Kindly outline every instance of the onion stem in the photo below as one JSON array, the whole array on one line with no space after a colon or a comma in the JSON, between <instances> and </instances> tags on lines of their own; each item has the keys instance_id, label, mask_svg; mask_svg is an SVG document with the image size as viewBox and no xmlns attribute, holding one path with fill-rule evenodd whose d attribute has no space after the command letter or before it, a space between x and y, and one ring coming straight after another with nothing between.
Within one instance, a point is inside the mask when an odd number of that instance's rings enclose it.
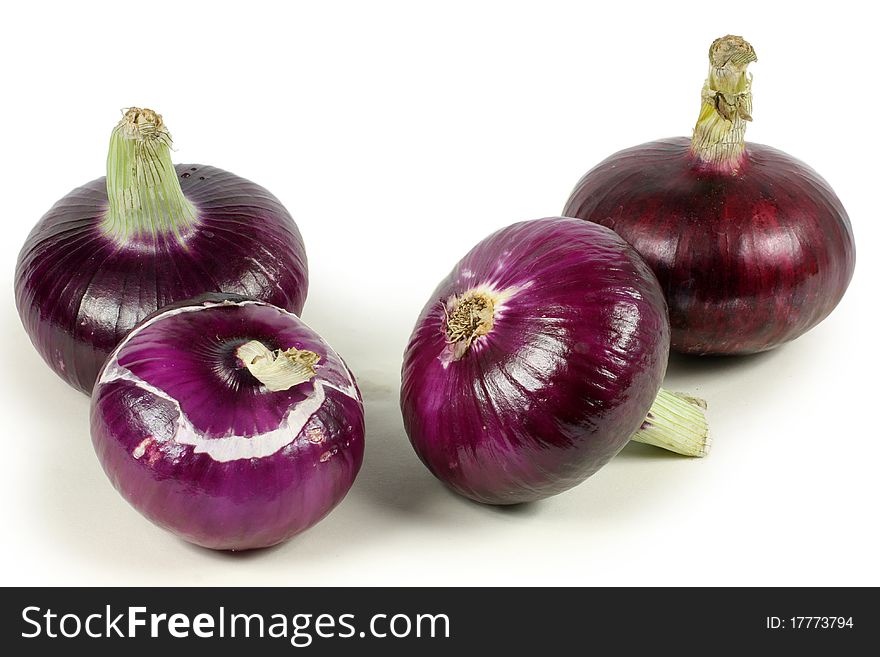
<instances>
[{"instance_id":1,"label":"onion stem","mask_svg":"<svg viewBox=\"0 0 880 657\"><path fill-rule=\"evenodd\" d=\"M275 392L287 390L308 380L316 375L315 366L321 358L315 352L293 348L282 350L271 351L267 347L257 340L252 340L238 347L236 354L251 374L271 391Z\"/></svg>"},{"instance_id":2,"label":"onion stem","mask_svg":"<svg viewBox=\"0 0 880 657\"><path fill-rule=\"evenodd\" d=\"M458 360L466 353L474 339L489 334L494 324L495 302L487 292L471 290L458 297L454 296L443 306L446 312L446 327L447 343L453 347L453 359Z\"/></svg>"},{"instance_id":3,"label":"onion stem","mask_svg":"<svg viewBox=\"0 0 880 657\"><path fill-rule=\"evenodd\" d=\"M632 436L632 440L669 450L683 455L701 457L709 453L710 443L707 420L705 414L706 404L704 400L692 397L682 393L674 393L661 388L641 428Z\"/></svg>"},{"instance_id":4,"label":"onion stem","mask_svg":"<svg viewBox=\"0 0 880 657\"><path fill-rule=\"evenodd\" d=\"M103 224L104 232L122 244L134 238L154 238L169 233L182 242L182 233L196 218L195 208L184 196L170 155L171 139L160 114L148 109L129 108L112 132L107 161L107 189L109 205Z\"/></svg>"},{"instance_id":5,"label":"onion stem","mask_svg":"<svg viewBox=\"0 0 880 657\"><path fill-rule=\"evenodd\" d=\"M757 61L755 52L751 45L741 37L729 35L715 40L709 50L710 70L702 91L702 107L692 136L691 151L699 160L721 170L734 171L740 166L745 150L745 135L746 123L751 120L752 99L751 92L751 77L746 70L749 63Z\"/></svg>"}]
</instances>

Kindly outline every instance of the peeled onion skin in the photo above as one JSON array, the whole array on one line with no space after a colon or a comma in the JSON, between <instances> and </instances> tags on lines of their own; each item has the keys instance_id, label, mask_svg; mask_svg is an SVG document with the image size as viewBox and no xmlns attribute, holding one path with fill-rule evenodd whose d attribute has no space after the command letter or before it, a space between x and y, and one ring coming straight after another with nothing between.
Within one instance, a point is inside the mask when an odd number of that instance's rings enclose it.
<instances>
[{"instance_id":1,"label":"peeled onion skin","mask_svg":"<svg viewBox=\"0 0 880 657\"><path fill-rule=\"evenodd\" d=\"M401 400L405 429L416 452L433 474L455 491L476 501L492 504L513 504L537 500L562 492L582 482L618 453L641 425L658 392L668 359L669 329L665 303L657 280L637 254L615 233L597 225L566 218L550 218L514 224L495 233L474 247L432 294L417 321L403 358ZM476 338L460 360L449 360L446 305L451 297L482 286L515 291L495 309L494 324L487 334Z\"/></svg>"},{"instance_id":2,"label":"peeled onion skin","mask_svg":"<svg viewBox=\"0 0 880 657\"><path fill-rule=\"evenodd\" d=\"M24 325L39 353L55 372L78 390L90 395L98 371L109 353L135 324L160 307L208 292L230 292L261 299L298 314L304 305L308 284L306 253L298 228L283 205L263 187L215 167L180 163L175 167L183 193L197 208L197 223L186 230L182 244L171 235L137 238L120 245L102 231L101 223L108 206L105 177L79 187L57 202L32 230L19 256L15 277L16 303Z\"/></svg>"},{"instance_id":3,"label":"peeled onion skin","mask_svg":"<svg viewBox=\"0 0 880 657\"><path fill-rule=\"evenodd\" d=\"M342 500L354 481L363 459L364 439L363 406L354 379L344 362L323 340L296 317L270 305L227 296L212 295L190 302L175 304L155 314L125 339L109 360L92 395L91 426L93 444L104 471L125 499L152 522L199 546L222 550L241 550L268 547L288 539L318 522ZM293 347L312 351L320 356L314 379L280 392L269 392L236 358L236 349L249 340L259 340L271 350ZM318 380L322 382L323 402L309 417L298 433L284 430L283 445L265 455L230 458L249 445L266 445L253 437L283 426L285 416L316 393ZM201 448L190 444L179 421L184 417L200 435ZM230 434L243 436L238 447L218 447ZM152 388L177 401L178 407ZM192 312L174 313L184 307Z\"/></svg>"},{"instance_id":4,"label":"peeled onion skin","mask_svg":"<svg viewBox=\"0 0 880 657\"><path fill-rule=\"evenodd\" d=\"M853 234L848 216L829 184L807 165L772 147L747 142L743 161L737 172L717 171L693 158L688 138L672 138L645 144L616 153L587 173L578 183L562 214L601 224L614 230L637 250L657 275L669 306L673 350L693 354L746 354L768 350L803 334L828 316L840 301L852 277L855 260Z\"/></svg>"}]
</instances>

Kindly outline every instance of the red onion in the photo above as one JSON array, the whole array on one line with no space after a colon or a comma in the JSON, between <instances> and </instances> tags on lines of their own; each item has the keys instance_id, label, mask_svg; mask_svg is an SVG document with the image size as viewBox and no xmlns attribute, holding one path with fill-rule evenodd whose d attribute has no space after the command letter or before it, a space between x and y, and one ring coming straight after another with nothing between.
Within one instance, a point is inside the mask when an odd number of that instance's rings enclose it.
<instances>
[{"instance_id":1,"label":"red onion","mask_svg":"<svg viewBox=\"0 0 880 657\"><path fill-rule=\"evenodd\" d=\"M767 350L799 336L826 318L842 298L854 271L855 250L850 221L836 194L816 172L798 160L778 150L743 140L746 122L751 120L751 78L745 70L756 58L753 48L740 37L728 36L714 41L709 53L711 68L702 93L702 108L692 139L674 138L647 143L614 154L586 174L577 185L562 214L599 223L615 230L640 253L657 275L669 304L673 349L696 354L743 354Z\"/></svg>"},{"instance_id":2,"label":"red onion","mask_svg":"<svg viewBox=\"0 0 880 657\"><path fill-rule=\"evenodd\" d=\"M211 166L171 164L171 140L161 116L150 110L134 108L128 110L111 135L106 178L97 179L69 193L52 207L31 232L19 256L15 277L16 303L24 325L41 356L68 383L88 394L106 357L132 327L150 313L170 303L209 292L236 293L267 301L299 314L307 293L307 263L302 239L295 223L280 202L263 187Z\"/></svg>"},{"instance_id":3,"label":"red onion","mask_svg":"<svg viewBox=\"0 0 880 657\"><path fill-rule=\"evenodd\" d=\"M212 295L192 301L174 304L150 316L127 335L106 362L93 392L91 412L92 440L100 461L115 488L140 512L155 523L196 544L215 549L238 550L275 545L315 524L340 502L350 488L361 465L364 446L363 405L352 374L331 347L294 315L274 306L229 295Z\"/></svg>"},{"instance_id":4,"label":"red onion","mask_svg":"<svg viewBox=\"0 0 880 657\"><path fill-rule=\"evenodd\" d=\"M556 217L517 223L495 233L476 245L455 267L430 298L417 321L403 359L401 402L405 428L417 454L434 475L461 494L484 503L509 504L540 499L563 491L586 479L615 455L632 438L691 455L705 454L708 436L701 401L660 390L668 359L669 329L666 307L657 279L635 251L610 229L573 219Z\"/></svg>"}]
</instances>

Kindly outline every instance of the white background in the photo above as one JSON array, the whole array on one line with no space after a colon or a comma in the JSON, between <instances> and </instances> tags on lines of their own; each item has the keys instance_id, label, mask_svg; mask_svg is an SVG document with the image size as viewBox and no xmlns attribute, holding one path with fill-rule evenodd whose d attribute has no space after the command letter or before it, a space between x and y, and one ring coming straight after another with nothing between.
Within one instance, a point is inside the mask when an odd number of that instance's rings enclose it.
<instances>
[{"instance_id":1,"label":"white background","mask_svg":"<svg viewBox=\"0 0 880 657\"><path fill-rule=\"evenodd\" d=\"M878 485L880 460L877 391L878 228L876 34L865 3L756 3L416 2L249 2L57 3L14 3L4 10L0 49L3 66L0 177L3 190L0 322L3 350L0 390L5 428L2 444L0 572L3 584L589 584L878 585ZM769 354L737 359L671 359L666 386L707 398L715 447L705 460L688 460L633 444L582 486L550 500L509 510L476 505L449 493L417 460L404 434L397 402L402 351L418 312L439 280L475 242L508 222L557 214L580 175L615 150L660 137L689 134L697 115L710 42L725 33L743 34L755 46L753 117L748 140L771 144L807 161L832 183L851 215L859 249L854 281L836 313L806 336ZM29 229L59 196L103 173L108 137L122 107L148 106L162 112L175 138L175 162L213 163L272 189L294 215L307 243L312 283L304 316L350 362L365 395L368 434L364 467L348 497L325 521L281 547L240 555L216 553L188 545L146 522L117 495L103 474L89 444L88 400L50 373L29 343L14 309L12 282L15 259Z\"/></svg>"}]
</instances>

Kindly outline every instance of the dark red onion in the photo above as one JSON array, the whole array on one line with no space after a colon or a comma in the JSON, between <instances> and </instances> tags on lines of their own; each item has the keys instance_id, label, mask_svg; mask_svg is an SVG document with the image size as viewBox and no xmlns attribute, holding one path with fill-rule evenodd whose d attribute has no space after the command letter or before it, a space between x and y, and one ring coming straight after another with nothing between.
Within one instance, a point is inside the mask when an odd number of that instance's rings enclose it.
<instances>
[{"instance_id":1,"label":"dark red onion","mask_svg":"<svg viewBox=\"0 0 880 657\"><path fill-rule=\"evenodd\" d=\"M555 217L513 224L476 244L435 291L419 316L405 353L402 374L401 404L405 428L416 452L432 473L459 493L483 503L510 504L540 499L566 490L593 474L633 438L692 455L705 454L707 431L700 401L659 390L667 366L669 330L665 301L656 278L635 251L610 229L573 219Z\"/></svg>"},{"instance_id":2,"label":"dark red onion","mask_svg":"<svg viewBox=\"0 0 880 657\"><path fill-rule=\"evenodd\" d=\"M231 296L214 295L172 305L150 316L129 333L107 360L94 389L91 412L92 440L101 464L118 492L148 519L191 542L214 549L239 550L269 546L285 540L315 524L342 500L354 481L362 461L364 442L363 406L353 375L332 347L294 315L272 305Z\"/></svg>"},{"instance_id":3,"label":"dark red onion","mask_svg":"<svg viewBox=\"0 0 880 657\"><path fill-rule=\"evenodd\" d=\"M204 165L172 165L170 157L170 138L160 116L151 110L130 109L112 134L107 175L72 191L53 206L31 232L19 256L15 277L16 303L25 328L42 357L65 381L88 394L106 357L132 327L150 313L170 303L210 292L236 293L266 301L298 314L305 301L308 283L305 249L297 226L280 202L262 187L223 170Z\"/></svg>"},{"instance_id":4,"label":"dark red onion","mask_svg":"<svg viewBox=\"0 0 880 657\"><path fill-rule=\"evenodd\" d=\"M703 106L692 140L676 138L652 142L615 153L585 175L574 190L562 214L599 223L615 230L637 250L656 273L668 301L674 350L696 354L743 354L767 350L799 336L826 318L842 298L854 271L855 249L850 221L840 201L826 181L804 163L776 149L744 141L745 123L751 119L751 79L745 67L757 58L751 46L739 37L728 36L715 41L710 50L711 70L703 91Z\"/></svg>"}]
</instances>

